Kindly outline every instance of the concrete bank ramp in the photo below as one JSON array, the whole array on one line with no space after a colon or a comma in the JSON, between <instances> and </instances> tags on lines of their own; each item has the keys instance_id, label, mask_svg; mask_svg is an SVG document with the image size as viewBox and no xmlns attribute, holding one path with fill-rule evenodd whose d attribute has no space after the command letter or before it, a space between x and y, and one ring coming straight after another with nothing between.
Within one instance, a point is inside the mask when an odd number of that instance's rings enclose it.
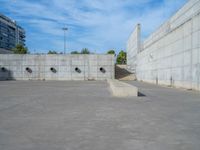
<instances>
[{"instance_id":1,"label":"concrete bank ramp","mask_svg":"<svg viewBox=\"0 0 200 150\"><path fill-rule=\"evenodd\" d=\"M111 91L113 95L113 96L120 97L137 97L138 95L138 88L132 85L122 82L118 80L116 80L108 79L107 81L109 84Z\"/></svg>"},{"instance_id":2,"label":"concrete bank ramp","mask_svg":"<svg viewBox=\"0 0 200 150\"><path fill-rule=\"evenodd\" d=\"M122 81L132 81L136 80L136 75L135 74L128 71L127 66L128 65L116 65L115 68L115 79Z\"/></svg>"}]
</instances>

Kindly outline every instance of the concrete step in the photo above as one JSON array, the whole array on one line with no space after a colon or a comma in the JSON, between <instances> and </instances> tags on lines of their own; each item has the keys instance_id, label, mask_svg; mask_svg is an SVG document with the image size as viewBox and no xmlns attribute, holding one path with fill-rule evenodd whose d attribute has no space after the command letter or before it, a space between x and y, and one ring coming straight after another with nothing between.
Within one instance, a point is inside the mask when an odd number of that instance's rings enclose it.
<instances>
[{"instance_id":1,"label":"concrete step","mask_svg":"<svg viewBox=\"0 0 200 150\"><path fill-rule=\"evenodd\" d=\"M138 95L138 88L132 85L122 82L118 80L116 80L108 79L107 82L108 82L113 96L118 97L137 97Z\"/></svg>"}]
</instances>

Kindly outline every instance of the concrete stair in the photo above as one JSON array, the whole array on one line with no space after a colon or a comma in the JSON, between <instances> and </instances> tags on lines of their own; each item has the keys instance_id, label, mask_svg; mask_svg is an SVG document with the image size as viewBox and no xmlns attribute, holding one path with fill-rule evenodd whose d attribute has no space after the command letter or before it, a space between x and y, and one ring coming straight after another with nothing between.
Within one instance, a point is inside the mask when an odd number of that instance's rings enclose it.
<instances>
[{"instance_id":1,"label":"concrete stair","mask_svg":"<svg viewBox=\"0 0 200 150\"><path fill-rule=\"evenodd\" d=\"M136 80L136 78L135 74L132 73L127 70L127 66L125 65L116 65L115 68L115 79L122 81L131 81L129 80L133 81L131 80Z\"/></svg>"}]
</instances>

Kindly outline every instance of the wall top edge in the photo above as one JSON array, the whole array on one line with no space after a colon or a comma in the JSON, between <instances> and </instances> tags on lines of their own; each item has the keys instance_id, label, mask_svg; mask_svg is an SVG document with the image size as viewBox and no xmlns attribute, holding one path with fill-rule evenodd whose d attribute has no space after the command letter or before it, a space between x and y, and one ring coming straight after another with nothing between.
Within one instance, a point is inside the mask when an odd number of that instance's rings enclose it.
<instances>
[{"instance_id":1,"label":"wall top edge","mask_svg":"<svg viewBox=\"0 0 200 150\"><path fill-rule=\"evenodd\" d=\"M138 29L142 28L141 27L141 24L139 23L137 24L136 24L134 28L131 32L128 37L128 41L129 41L133 34L138 31Z\"/></svg>"},{"instance_id":2,"label":"wall top edge","mask_svg":"<svg viewBox=\"0 0 200 150\"><path fill-rule=\"evenodd\" d=\"M196 3L200 2L200 0L188 0L188 2L187 2L178 10L177 11L177 12L162 24L153 32L146 38L142 41L144 42L142 43L147 44L152 38L153 37L159 33L160 33L161 30L167 26L171 26L170 25L173 21L173 20L178 18L182 16L184 14L180 13L183 12L183 11L188 9L192 9L192 8ZM166 33L166 31L164 32L162 33L164 34ZM182 23L184 23L183 21ZM167 28L165 29L167 30Z\"/></svg>"},{"instance_id":3,"label":"wall top edge","mask_svg":"<svg viewBox=\"0 0 200 150\"><path fill-rule=\"evenodd\" d=\"M0 54L0 55L4 56L8 55L13 56L114 56L114 54Z\"/></svg>"}]
</instances>

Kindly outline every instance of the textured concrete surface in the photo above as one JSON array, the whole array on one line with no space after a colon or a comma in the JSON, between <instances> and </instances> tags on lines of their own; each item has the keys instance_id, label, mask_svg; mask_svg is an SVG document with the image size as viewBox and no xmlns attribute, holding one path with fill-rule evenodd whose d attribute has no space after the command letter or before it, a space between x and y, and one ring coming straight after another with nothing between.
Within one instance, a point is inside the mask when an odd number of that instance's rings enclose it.
<instances>
[{"instance_id":1,"label":"textured concrete surface","mask_svg":"<svg viewBox=\"0 0 200 150\"><path fill-rule=\"evenodd\" d=\"M135 73L136 73L137 60L137 56L141 49L141 27L139 23L135 28L133 32L131 34L127 42L127 68L130 72Z\"/></svg>"},{"instance_id":2,"label":"textured concrete surface","mask_svg":"<svg viewBox=\"0 0 200 150\"><path fill-rule=\"evenodd\" d=\"M109 80L107 80L110 88L110 90L113 96L118 97L134 97L136 96L137 98L138 94L138 88L136 86L132 85L129 84L118 80L107 79Z\"/></svg>"},{"instance_id":3,"label":"textured concrete surface","mask_svg":"<svg viewBox=\"0 0 200 150\"><path fill-rule=\"evenodd\" d=\"M46 82L30 81L26 82L18 81L0 82L0 149L3 150L92 150L199 150L200 144L200 94L193 91L188 91L159 87L147 84L135 82L130 83L139 87L142 93L140 97L130 98L124 99L111 97L108 88L107 82L74 82L70 81L64 82L56 82L50 81Z\"/></svg>"},{"instance_id":4,"label":"textured concrete surface","mask_svg":"<svg viewBox=\"0 0 200 150\"><path fill-rule=\"evenodd\" d=\"M107 78L112 79L114 78L114 55L92 55L94 54L86 55L26 55L2 54L0 57L0 80L106 80ZM6 68L3 71L2 68Z\"/></svg>"},{"instance_id":5,"label":"textured concrete surface","mask_svg":"<svg viewBox=\"0 0 200 150\"><path fill-rule=\"evenodd\" d=\"M163 85L168 85L176 87L183 87L187 89L191 89L200 90L200 0L189 0L179 11L161 26L138 46L133 45L138 45L138 41L140 41L138 34L139 29L137 26L136 28L130 37L127 44L128 63L129 67L128 68L132 70L136 70L137 80Z\"/></svg>"}]
</instances>

